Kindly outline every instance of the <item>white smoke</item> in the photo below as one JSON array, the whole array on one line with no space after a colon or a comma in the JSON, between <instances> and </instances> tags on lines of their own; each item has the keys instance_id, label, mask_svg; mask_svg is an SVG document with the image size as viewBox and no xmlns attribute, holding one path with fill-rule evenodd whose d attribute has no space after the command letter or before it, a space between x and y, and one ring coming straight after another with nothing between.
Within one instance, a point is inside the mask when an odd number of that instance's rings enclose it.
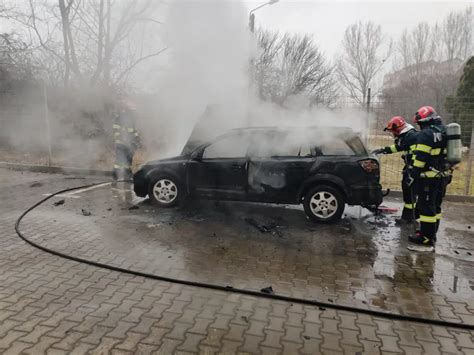
<instances>
[{"instance_id":1,"label":"white smoke","mask_svg":"<svg viewBox=\"0 0 474 355\"><path fill-rule=\"evenodd\" d=\"M255 41L247 27L247 10L241 1L202 0L200 1L175 1L170 5L165 27L165 43L169 49L166 56L167 65L163 75L157 84L157 101L153 104L158 126L165 131L160 136L168 141L165 154L177 154L189 137L196 122L205 114L211 113L226 126L232 125L239 126L242 119L246 115L249 95L249 60L256 47Z\"/></svg>"},{"instance_id":2,"label":"white smoke","mask_svg":"<svg viewBox=\"0 0 474 355\"><path fill-rule=\"evenodd\" d=\"M167 10L164 29L164 45L169 48L165 56L159 58L163 69L153 88L153 82L146 82L147 86L151 86L155 94L148 110L148 118L142 128L148 150L147 158L157 158L179 154L193 131L197 122L202 121L197 126L197 133L203 141L209 139L232 128L246 126L349 126L360 132L364 129L367 116L358 110L333 111L323 108L309 107L307 98L295 96L286 101L285 107L259 100L255 89L251 84L251 61L258 57L259 52L255 35L248 30L248 11L242 1L234 0L206 0L184 1L179 0L171 3Z\"/></svg>"}]
</instances>

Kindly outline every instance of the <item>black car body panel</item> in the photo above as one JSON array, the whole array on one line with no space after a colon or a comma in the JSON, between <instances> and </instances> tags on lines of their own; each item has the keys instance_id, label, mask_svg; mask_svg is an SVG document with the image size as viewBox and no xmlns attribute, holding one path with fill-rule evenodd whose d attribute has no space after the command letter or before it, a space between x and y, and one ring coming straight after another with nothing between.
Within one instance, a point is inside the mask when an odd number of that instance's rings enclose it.
<instances>
[{"instance_id":1,"label":"black car body panel","mask_svg":"<svg viewBox=\"0 0 474 355\"><path fill-rule=\"evenodd\" d=\"M284 138L302 130L295 128L282 129L274 128L260 128L235 130L180 156L146 163L134 176L134 190L137 195L144 197L148 194L149 182L158 176L172 176L182 185L188 195L203 198L252 201L260 202L300 204L307 190L317 185L330 185L341 191L349 205L376 206L382 202L382 193L379 172L368 173L359 162L366 160L377 160L369 155L358 137L352 130L345 128L337 128L325 129L313 128L309 130L314 135L309 135L306 128L304 138L297 140L293 138L288 146L284 147ZM236 151L241 150L235 157L230 157L231 153L223 151L222 156L212 156L210 152L222 142L238 142L241 137L243 144L234 146ZM325 131L330 132L335 141L339 140L338 144L317 137L325 136ZM271 156L262 150L281 149L277 156ZM270 144L264 142L267 135L274 137ZM294 153L286 155L281 153L286 149Z\"/></svg>"}]
</instances>

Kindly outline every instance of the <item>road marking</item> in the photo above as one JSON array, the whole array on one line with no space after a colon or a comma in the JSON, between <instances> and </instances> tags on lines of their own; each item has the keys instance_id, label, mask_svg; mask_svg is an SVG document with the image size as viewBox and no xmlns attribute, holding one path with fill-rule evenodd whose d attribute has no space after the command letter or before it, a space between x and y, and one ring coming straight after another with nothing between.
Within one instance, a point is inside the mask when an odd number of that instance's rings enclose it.
<instances>
[{"instance_id":1,"label":"road marking","mask_svg":"<svg viewBox=\"0 0 474 355\"><path fill-rule=\"evenodd\" d=\"M111 184L111 182L107 182L109 183L98 184L100 185L93 186L86 188L80 189L63 194L57 195L56 194L57 197L76 198L80 198L80 196L73 196L84 192L85 192ZM43 196L49 196L53 195L50 193L46 193L48 194L43 194Z\"/></svg>"}]
</instances>

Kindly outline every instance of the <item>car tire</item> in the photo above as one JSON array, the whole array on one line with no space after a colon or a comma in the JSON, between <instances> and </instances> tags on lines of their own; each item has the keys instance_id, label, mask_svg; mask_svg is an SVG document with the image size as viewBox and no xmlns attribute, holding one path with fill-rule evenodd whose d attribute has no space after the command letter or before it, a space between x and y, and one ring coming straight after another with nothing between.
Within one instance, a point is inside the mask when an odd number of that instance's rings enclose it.
<instances>
[{"instance_id":1,"label":"car tire","mask_svg":"<svg viewBox=\"0 0 474 355\"><path fill-rule=\"evenodd\" d=\"M340 219L345 209L345 198L339 189L326 185L320 185L312 188L305 194L303 203L305 212L310 219L322 223L331 223Z\"/></svg>"},{"instance_id":2,"label":"car tire","mask_svg":"<svg viewBox=\"0 0 474 355\"><path fill-rule=\"evenodd\" d=\"M170 175L159 175L151 179L148 188L148 194L151 201L153 205L160 207L167 207L165 208L173 207L179 204L184 198L185 193L183 188L179 181L174 177Z\"/></svg>"}]
</instances>

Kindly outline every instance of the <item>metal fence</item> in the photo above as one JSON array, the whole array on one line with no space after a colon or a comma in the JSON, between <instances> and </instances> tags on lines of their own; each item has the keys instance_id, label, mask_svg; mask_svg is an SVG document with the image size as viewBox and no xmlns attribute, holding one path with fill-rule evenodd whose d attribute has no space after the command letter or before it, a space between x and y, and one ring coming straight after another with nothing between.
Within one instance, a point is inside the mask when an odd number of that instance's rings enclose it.
<instances>
[{"instance_id":1,"label":"metal fence","mask_svg":"<svg viewBox=\"0 0 474 355\"><path fill-rule=\"evenodd\" d=\"M473 169L474 153L474 126L469 122L474 122L474 110L472 109L464 112L462 116L456 115L448 111L444 111L443 120L446 124L452 122L461 120L460 124L464 127L462 134L464 145L462 162L455 167L452 182L448 188L448 194L459 195L474 195L474 173ZM395 115L401 115L405 116L407 120L411 120L414 112L391 112L384 104L383 100L377 100L366 107L369 119L368 128L368 134L365 140L370 150L393 144L393 138L387 133L383 131L389 119ZM381 155L381 180L384 188L389 188L393 190L400 190L401 177L401 173L404 163L401 154ZM466 98L466 102L468 102L470 107L474 108L474 98ZM399 106L403 106L405 98L400 98ZM470 148L465 144L470 144Z\"/></svg>"}]
</instances>

